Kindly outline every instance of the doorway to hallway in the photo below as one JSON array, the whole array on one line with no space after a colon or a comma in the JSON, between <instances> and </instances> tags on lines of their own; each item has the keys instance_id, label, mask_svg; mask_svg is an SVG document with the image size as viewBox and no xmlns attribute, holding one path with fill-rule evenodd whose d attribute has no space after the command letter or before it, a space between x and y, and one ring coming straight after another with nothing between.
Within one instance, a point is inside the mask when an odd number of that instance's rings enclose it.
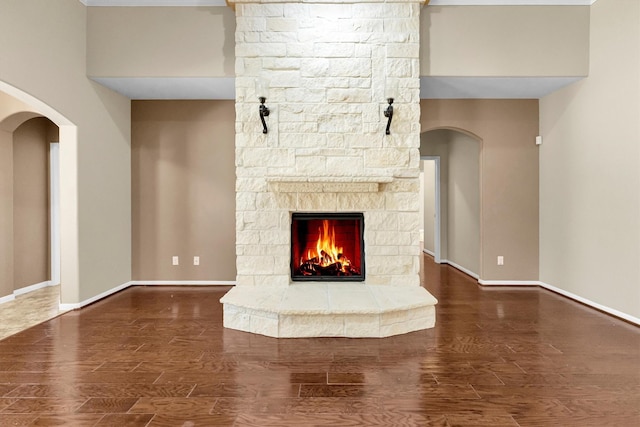
<instances>
[{"instance_id":1,"label":"doorway to hallway","mask_svg":"<svg viewBox=\"0 0 640 427\"><path fill-rule=\"evenodd\" d=\"M450 129L437 129L421 134L421 166L423 173L423 196L422 201L424 229L423 236L424 251L433 256L436 263L447 263L475 278L480 278L480 252L481 241L480 218L480 140L466 133Z\"/></svg>"}]
</instances>

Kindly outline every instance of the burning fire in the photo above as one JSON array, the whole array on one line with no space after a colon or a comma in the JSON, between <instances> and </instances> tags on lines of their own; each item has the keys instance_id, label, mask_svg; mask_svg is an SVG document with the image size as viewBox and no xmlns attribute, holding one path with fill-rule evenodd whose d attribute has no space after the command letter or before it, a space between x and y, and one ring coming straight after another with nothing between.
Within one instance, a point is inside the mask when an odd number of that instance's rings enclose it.
<instances>
[{"instance_id":1,"label":"burning fire","mask_svg":"<svg viewBox=\"0 0 640 427\"><path fill-rule=\"evenodd\" d=\"M329 220L322 220L322 226L318 228L319 234L315 249L307 249L306 258L301 256L298 270L300 274L307 276L318 275L331 275L338 276L360 274L359 270L351 265L351 261L345 257L342 246L337 246L334 227L330 225Z\"/></svg>"}]
</instances>

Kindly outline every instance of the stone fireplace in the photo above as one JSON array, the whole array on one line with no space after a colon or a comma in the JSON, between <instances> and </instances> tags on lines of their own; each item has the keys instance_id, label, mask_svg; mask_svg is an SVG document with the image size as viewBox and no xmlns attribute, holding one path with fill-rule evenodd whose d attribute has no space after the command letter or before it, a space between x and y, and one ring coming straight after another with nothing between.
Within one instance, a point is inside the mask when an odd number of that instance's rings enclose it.
<instances>
[{"instance_id":1,"label":"stone fireplace","mask_svg":"<svg viewBox=\"0 0 640 427\"><path fill-rule=\"evenodd\" d=\"M223 297L225 327L277 337L341 336L354 337L384 337L434 326L436 300L419 283L419 105L419 15L423 2L378 0L350 1L236 0L236 207L237 285ZM294 257L313 264L317 254L300 255L293 234L300 215L317 220L311 227L324 227L321 216L328 220L348 217L357 212L362 220L362 244L342 251L342 257L362 258L349 274L359 276L354 280L313 275L322 268L309 265L302 271L313 272L301 281L294 280ZM385 134L387 98L393 98L394 113L389 135ZM269 132L264 133L259 114L260 96L270 112L264 119ZM327 263L335 270L339 257Z\"/></svg>"}]
</instances>

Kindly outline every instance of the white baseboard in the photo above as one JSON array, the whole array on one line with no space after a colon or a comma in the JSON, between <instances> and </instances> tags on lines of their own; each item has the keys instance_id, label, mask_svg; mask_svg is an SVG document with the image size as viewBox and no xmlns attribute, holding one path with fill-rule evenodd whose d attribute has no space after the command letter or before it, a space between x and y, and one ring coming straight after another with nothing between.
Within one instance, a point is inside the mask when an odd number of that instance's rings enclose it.
<instances>
[{"instance_id":1,"label":"white baseboard","mask_svg":"<svg viewBox=\"0 0 640 427\"><path fill-rule=\"evenodd\" d=\"M15 295L13 294L8 295L3 297L0 297L0 304L3 304L8 302L16 300L15 299Z\"/></svg>"},{"instance_id":2,"label":"white baseboard","mask_svg":"<svg viewBox=\"0 0 640 427\"><path fill-rule=\"evenodd\" d=\"M143 281L138 280L134 281L130 281L131 285L174 285L178 286L182 285L197 286L232 286L237 283L234 281L159 281L155 280L149 281Z\"/></svg>"},{"instance_id":3,"label":"white baseboard","mask_svg":"<svg viewBox=\"0 0 640 427\"><path fill-rule=\"evenodd\" d=\"M478 279L478 283L484 286L540 286L540 282L536 281L524 281L502 280L488 280Z\"/></svg>"},{"instance_id":4,"label":"white baseboard","mask_svg":"<svg viewBox=\"0 0 640 427\"><path fill-rule=\"evenodd\" d=\"M52 281L46 281L28 286L14 290L12 294L0 298L0 304L1 304L15 300L17 296L26 294L52 285Z\"/></svg>"},{"instance_id":5,"label":"white baseboard","mask_svg":"<svg viewBox=\"0 0 640 427\"><path fill-rule=\"evenodd\" d=\"M538 282L539 286L550 291L554 292L606 313L625 320L629 322L640 326L640 318L638 318L611 308L592 301L572 293L556 287L543 282Z\"/></svg>"},{"instance_id":6,"label":"white baseboard","mask_svg":"<svg viewBox=\"0 0 640 427\"><path fill-rule=\"evenodd\" d=\"M479 279L479 275L449 260L441 260L441 263L444 263L450 265L455 268L468 275L478 280Z\"/></svg>"},{"instance_id":7,"label":"white baseboard","mask_svg":"<svg viewBox=\"0 0 640 427\"><path fill-rule=\"evenodd\" d=\"M423 252L435 258L435 253L425 248L423 248Z\"/></svg>"},{"instance_id":8,"label":"white baseboard","mask_svg":"<svg viewBox=\"0 0 640 427\"><path fill-rule=\"evenodd\" d=\"M101 293L93 297L78 303L59 303L59 311L66 311L78 309L90 304L115 293L125 289L131 286L131 282L126 282L126 283Z\"/></svg>"},{"instance_id":9,"label":"white baseboard","mask_svg":"<svg viewBox=\"0 0 640 427\"><path fill-rule=\"evenodd\" d=\"M130 281L93 297L78 303L73 303L69 304L61 303L58 308L62 311L66 311L78 309L123 290L131 286L138 285L200 285L204 286L219 285L227 286L230 285L235 285L236 281Z\"/></svg>"},{"instance_id":10,"label":"white baseboard","mask_svg":"<svg viewBox=\"0 0 640 427\"><path fill-rule=\"evenodd\" d=\"M46 281L18 289L13 292L15 296L21 295L41 289L52 285L52 281Z\"/></svg>"},{"instance_id":11,"label":"white baseboard","mask_svg":"<svg viewBox=\"0 0 640 427\"><path fill-rule=\"evenodd\" d=\"M546 283L538 281L519 281L497 280L487 280L479 279L478 275L448 260L444 260L441 262L446 263L472 277L477 278L479 284L487 286L537 286L556 293L596 309L634 324L640 325L640 318L635 317L592 301ZM199 285L208 286L215 285L226 286L235 285L236 281L130 281L102 293L79 303L67 304L60 303L59 308L62 311L78 309L134 285ZM12 294L4 297L0 297L0 304L15 300L15 295Z\"/></svg>"},{"instance_id":12,"label":"white baseboard","mask_svg":"<svg viewBox=\"0 0 640 427\"><path fill-rule=\"evenodd\" d=\"M635 317L587 299L562 289L540 281L518 281L496 280L485 280L479 279L478 283L485 286L536 286L561 295L590 307L627 321L640 326L640 318Z\"/></svg>"}]
</instances>

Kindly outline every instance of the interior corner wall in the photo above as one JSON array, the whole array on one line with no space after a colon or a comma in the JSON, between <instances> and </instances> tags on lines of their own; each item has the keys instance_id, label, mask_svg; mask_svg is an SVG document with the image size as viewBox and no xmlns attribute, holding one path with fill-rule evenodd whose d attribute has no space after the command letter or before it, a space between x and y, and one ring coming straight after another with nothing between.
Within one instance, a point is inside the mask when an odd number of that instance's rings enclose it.
<instances>
[{"instance_id":1,"label":"interior corner wall","mask_svg":"<svg viewBox=\"0 0 640 427\"><path fill-rule=\"evenodd\" d=\"M540 281L559 289L621 313L640 318L640 34L640 3L636 0L599 0L591 6L590 69L588 78L541 99L540 107L542 143L540 151Z\"/></svg>"},{"instance_id":2,"label":"interior corner wall","mask_svg":"<svg viewBox=\"0 0 640 427\"><path fill-rule=\"evenodd\" d=\"M132 212L133 279L137 281L153 280L170 281L234 281L236 276L235 245L235 101L133 101L132 108ZM179 266L172 265L172 256L179 256ZM193 265L193 256L200 256L200 266Z\"/></svg>"},{"instance_id":3,"label":"interior corner wall","mask_svg":"<svg viewBox=\"0 0 640 427\"><path fill-rule=\"evenodd\" d=\"M42 117L28 120L17 128L13 134L13 278L13 290L48 281L50 277L49 224L49 144L48 137L50 121Z\"/></svg>"},{"instance_id":4,"label":"interior corner wall","mask_svg":"<svg viewBox=\"0 0 640 427\"><path fill-rule=\"evenodd\" d=\"M423 133L428 130L447 128L464 131L478 137L482 142L480 154L481 239L480 256L480 279L488 281L538 281L538 259L539 228L538 211L538 148L534 143L539 130L538 111L538 100L447 99L443 100L421 100L421 128ZM504 256L504 265L498 267L496 260L499 255Z\"/></svg>"},{"instance_id":5,"label":"interior corner wall","mask_svg":"<svg viewBox=\"0 0 640 427\"><path fill-rule=\"evenodd\" d=\"M53 3L34 0L2 0L0 7L0 85L13 91L14 96L34 106L60 127L62 292L62 304L81 304L131 281L131 228L130 133L130 100L87 79L86 67L87 7L77 0L57 0Z\"/></svg>"}]
</instances>

